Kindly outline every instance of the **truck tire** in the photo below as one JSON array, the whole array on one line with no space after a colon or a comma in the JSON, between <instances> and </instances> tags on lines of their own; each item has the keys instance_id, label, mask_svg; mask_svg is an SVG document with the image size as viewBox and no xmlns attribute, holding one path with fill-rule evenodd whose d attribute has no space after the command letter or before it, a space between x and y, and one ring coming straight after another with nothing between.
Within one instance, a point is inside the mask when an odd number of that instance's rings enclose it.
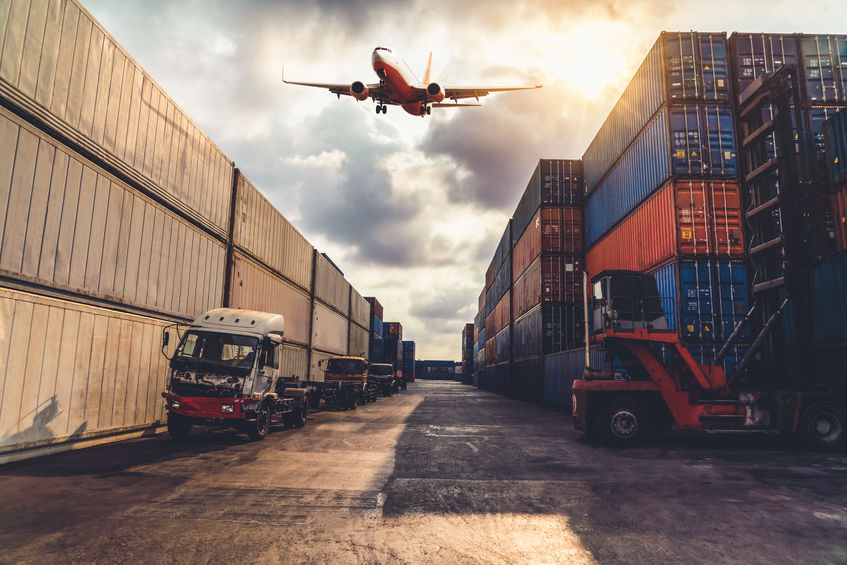
<instances>
[{"instance_id":1,"label":"truck tire","mask_svg":"<svg viewBox=\"0 0 847 565\"><path fill-rule=\"evenodd\" d=\"M293 427L300 428L305 426L309 411L309 400L307 396L304 396L298 404L296 411L292 419L292 423Z\"/></svg>"},{"instance_id":2,"label":"truck tire","mask_svg":"<svg viewBox=\"0 0 847 565\"><path fill-rule=\"evenodd\" d=\"M628 398L619 398L609 401L601 412L597 430L603 439L610 443L618 445L631 445L643 442L651 436L651 424L648 413L638 401Z\"/></svg>"},{"instance_id":3,"label":"truck tire","mask_svg":"<svg viewBox=\"0 0 847 565\"><path fill-rule=\"evenodd\" d=\"M257 414L255 420L246 424L246 432L250 438L255 441L262 440L267 434L269 430L271 417L270 408L266 402L261 408Z\"/></svg>"},{"instance_id":4,"label":"truck tire","mask_svg":"<svg viewBox=\"0 0 847 565\"><path fill-rule=\"evenodd\" d=\"M847 415L844 408L835 402L827 401L817 401L805 409L801 418L799 432L805 444L815 450L830 451L842 448L847 444L845 437L845 425L847 425Z\"/></svg>"},{"instance_id":5,"label":"truck tire","mask_svg":"<svg viewBox=\"0 0 847 565\"><path fill-rule=\"evenodd\" d=\"M191 432L193 426L193 422L187 418L178 414L168 413L167 422L167 426L170 437L175 440L185 440Z\"/></svg>"}]
</instances>

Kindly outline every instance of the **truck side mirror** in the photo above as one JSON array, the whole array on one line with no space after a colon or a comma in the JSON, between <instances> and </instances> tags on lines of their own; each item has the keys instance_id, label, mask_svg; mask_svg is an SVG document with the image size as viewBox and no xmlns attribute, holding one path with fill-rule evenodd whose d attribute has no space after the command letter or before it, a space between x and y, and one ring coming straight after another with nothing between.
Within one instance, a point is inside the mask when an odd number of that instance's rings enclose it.
<instances>
[{"instance_id":1,"label":"truck side mirror","mask_svg":"<svg viewBox=\"0 0 847 565\"><path fill-rule=\"evenodd\" d=\"M162 348L164 348L168 346L170 337L169 330L165 328L162 333Z\"/></svg>"}]
</instances>

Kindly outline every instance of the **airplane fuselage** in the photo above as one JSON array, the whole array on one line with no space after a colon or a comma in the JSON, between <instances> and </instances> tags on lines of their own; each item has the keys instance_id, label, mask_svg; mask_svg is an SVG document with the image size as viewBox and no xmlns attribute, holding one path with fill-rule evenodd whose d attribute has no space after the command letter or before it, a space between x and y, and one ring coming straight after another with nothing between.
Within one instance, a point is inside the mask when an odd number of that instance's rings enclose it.
<instances>
[{"instance_id":1,"label":"airplane fuselage","mask_svg":"<svg viewBox=\"0 0 847 565\"><path fill-rule=\"evenodd\" d=\"M406 112L413 115L421 115L421 108L426 102L420 98L420 89L425 89L426 85L421 84L402 58L385 49L378 48L373 51L372 58L372 66L384 86L384 90L387 97L401 105Z\"/></svg>"}]
</instances>

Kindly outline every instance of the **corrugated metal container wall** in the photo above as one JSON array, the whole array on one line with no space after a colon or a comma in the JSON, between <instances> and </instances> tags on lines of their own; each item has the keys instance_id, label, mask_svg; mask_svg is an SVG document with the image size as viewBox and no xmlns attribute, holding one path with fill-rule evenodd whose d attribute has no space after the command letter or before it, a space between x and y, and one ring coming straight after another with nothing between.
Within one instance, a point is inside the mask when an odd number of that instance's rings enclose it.
<instances>
[{"instance_id":1,"label":"corrugated metal container wall","mask_svg":"<svg viewBox=\"0 0 847 565\"><path fill-rule=\"evenodd\" d=\"M668 321L675 328L679 328L680 338L692 343L724 343L749 309L746 268L743 262L734 260L708 259L675 261L654 271ZM749 336L749 326L741 336L741 343Z\"/></svg>"},{"instance_id":2,"label":"corrugated metal container wall","mask_svg":"<svg viewBox=\"0 0 847 565\"><path fill-rule=\"evenodd\" d=\"M309 373L309 380L321 382L325 380L325 369L326 363L323 363L324 367L320 367L320 362L333 356L332 354L324 353L313 350L311 352L311 357Z\"/></svg>"},{"instance_id":3,"label":"corrugated metal container wall","mask_svg":"<svg viewBox=\"0 0 847 565\"><path fill-rule=\"evenodd\" d=\"M343 276L322 254L315 252L315 297L320 300L325 304L332 307L340 313L347 316L349 312L350 286Z\"/></svg>"},{"instance_id":4,"label":"corrugated metal container wall","mask_svg":"<svg viewBox=\"0 0 847 565\"><path fill-rule=\"evenodd\" d=\"M510 394L511 382L511 363L499 363L494 366L494 374L493 391L499 394L506 395Z\"/></svg>"},{"instance_id":5,"label":"corrugated metal container wall","mask_svg":"<svg viewBox=\"0 0 847 565\"><path fill-rule=\"evenodd\" d=\"M825 122L823 127L828 182L831 188L835 189L843 187L847 188L847 111L840 111Z\"/></svg>"},{"instance_id":6,"label":"corrugated metal container wall","mask_svg":"<svg viewBox=\"0 0 847 565\"><path fill-rule=\"evenodd\" d=\"M513 250L513 282L517 279L540 253L560 253L577 254L583 251L582 209L573 207L546 207L539 209Z\"/></svg>"},{"instance_id":7,"label":"corrugated metal container wall","mask_svg":"<svg viewBox=\"0 0 847 565\"><path fill-rule=\"evenodd\" d=\"M18 119L4 109L0 109L0 233L3 237L0 252L0 271L3 275L68 291L189 318L222 304L225 256L223 244L107 173L86 159Z\"/></svg>"},{"instance_id":8,"label":"corrugated metal container wall","mask_svg":"<svg viewBox=\"0 0 847 565\"><path fill-rule=\"evenodd\" d=\"M384 344L382 336L374 334L371 334L370 338L369 361L372 363L382 363L384 359Z\"/></svg>"},{"instance_id":9,"label":"corrugated metal container wall","mask_svg":"<svg viewBox=\"0 0 847 565\"><path fill-rule=\"evenodd\" d=\"M724 180L683 180L679 179L668 183L642 204L611 231L592 246L586 254L586 268L591 276L608 269L623 269L645 271L676 256L717 256L730 257L743 255L740 194L737 182Z\"/></svg>"},{"instance_id":10,"label":"corrugated metal container wall","mask_svg":"<svg viewBox=\"0 0 847 565\"><path fill-rule=\"evenodd\" d=\"M516 208L512 221L512 248L516 246L524 231L531 223L538 208L542 206L581 206L583 198L584 188L582 182L582 162L577 160L541 159L538 164Z\"/></svg>"},{"instance_id":11,"label":"corrugated metal container wall","mask_svg":"<svg viewBox=\"0 0 847 565\"><path fill-rule=\"evenodd\" d=\"M364 328L369 328L370 316L370 305L355 289L351 287L350 308L350 320L355 323Z\"/></svg>"},{"instance_id":12,"label":"corrugated metal container wall","mask_svg":"<svg viewBox=\"0 0 847 565\"><path fill-rule=\"evenodd\" d=\"M511 326L506 325L495 337L495 361L499 363L509 361L511 357Z\"/></svg>"},{"instance_id":13,"label":"corrugated metal container wall","mask_svg":"<svg viewBox=\"0 0 847 565\"><path fill-rule=\"evenodd\" d=\"M728 38L733 62L737 94L741 93L757 78L763 74L768 74L785 65L796 65L802 73L804 100L813 103L845 102L845 86L847 63L847 35L764 34L734 33Z\"/></svg>"},{"instance_id":14,"label":"corrugated metal container wall","mask_svg":"<svg viewBox=\"0 0 847 565\"><path fill-rule=\"evenodd\" d=\"M373 317L371 323L372 333L381 337L382 337L384 332L384 328L382 320L376 317Z\"/></svg>"},{"instance_id":15,"label":"corrugated metal container wall","mask_svg":"<svg viewBox=\"0 0 847 565\"><path fill-rule=\"evenodd\" d=\"M663 32L658 39L582 157L586 185L590 193L658 110L665 102L696 101L730 101L729 69L725 33L685 33Z\"/></svg>"},{"instance_id":16,"label":"corrugated metal container wall","mask_svg":"<svg viewBox=\"0 0 847 565\"><path fill-rule=\"evenodd\" d=\"M495 258L492 259L486 271L485 278L485 287L483 290L483 294L485 294L491 286L494 283L497 271L497 266L495 263Z\"/></svg>"},{"instance_id":17,"label":"corrugated metal container wall","mask_svg":"<svg viewBox=\"0 0 847 565\"><path fill-rule=\"evenodd\" d=\"M486 319L485 324L485 334L488 336L494 336L498 330L496 326L496 315L495 317L496 308Z\"/></svg>"},{"instance_id":18,"label":"corrugated metal container wall","mask_svg":"<svg viewBox=\"0 0 847 565\"><path fill-rule=\"evenodd\" d=\"M280 375L287 378L293 378L299 381L308 379L308 349L282 344L281 348Z\"/></svg>"},{"instance_id":19,"label":"corrugated metal container wall","mask_svg":"<svg viewBox=\"0 0 847 565\"><path fill-rule=\"evenodd\" d=\"M585 211L586 245L590 246L664 183L671 175L734 178L738 172L734 133L733 111L727 107L715 105L683 105L663 109L632 145L587 198Z\"/></svg>"},{"instance_id":20,"label":"corrugated metal container wall","mask_svg":"<svg viewBox=\"0 0 847 565\"><path fill-rule=\"evenodd\" d=\"M292 225L260 192L243 174L239 173L233 237L234 244L305 290L311 291L312 264L314 252L313 247Z\"/></svg>"},{"instance_id":21,"label":"corrugated metal container wall","mask_svg":"<svg viewBox=\"0 0 847 565\"><path fill-rule=\"evenodd\" d=\"M214 232L224 236L228 228L233 164L95 20L76 1L65 2L5 2L0 37L4 38L0 55L0 96L44 123L47 128L83 147L149 191Z\"/></svg>"},{"instance_id":22,"label":"corrugated metal container wall","mask_svg":"<svg viewBox=\"0 0 847 565\"><path fill-rule=\"evenodd\" d=\"M515 283L512 292L512 300L514 311L512 318L517 319L531 309L540 302L582 302L583 266L581 256L557 255L543 255L538 257Z\"/></svg>"},{"instance_id":23,"label":"corrugated metal container wall","mask_svg":"<svg viewBox=\"0 0 847 565\"><path fill-rule=\"evenodd\" d=\"M0 374L5 376L3 409L0 413L0 452L53 444L148 426L163 419L164 413L160 394L164 389L169 365L160 348L162 329L171 322L0 288L0 353Z\"/></svg>"},{"instance_id":24,"label":"corrugated metal container wall","mask_svg":"<svg viewBox=\"0 0 847 565\"><path fill-rule=\"evenodd\" d=\"M512 325L512 357L516 359L536 355L553 353L581 345L584 341L583 325L584 319L581 305L567 305L556 304L537 306Z\"/></svg>"},{"instance_id":25,"label":"corrugated metal container wall","mask_svg":"<svg viewBox=\"0 0 847 565\"><path fill-rule=\"evenodd\" d=\"M353 356L367 357L369 350L369 331L351 323L349 329L350 333L347 354Z\"/></svg>"},{"instance_id":26,"label":"corrugated metal container wall","mask_svg":"<svg viewBox=\"0 0 847 565\"><path fill-rule=\"evenodd\" d=\"M488 353L486 357L486 366L492 366L498 362L497 352L496 347L495 336L493 336L487 340L485 349Z\"/></svg>"},{"instance_id":27,"label":"corrugated metal container wall","mask_svg":"<svg viewBox=\"0 0 847 565\"><path fill-rule=\"evenodd\" d=\"M383 319L383 307L375 297L365 297L365 300L370 304L371 308L371 316L375 316L381 320Z\"/></svg>"},{"instance_id":28,"label":"corrugated metal container wall","mask_svg":"<svg viewBox=\"0 0 847 565\"><path fill-rule=\"evenodd\" d=\"M564 351L544 357L544 404L548 407L566 412L570 411L572 407L572 392L573 380L582 378L585 367L585 348L579 348ZM600 350L598 346L591 346L589 350L591 368L606 368L605 352Z\"/></svg>"},{"instance_id":29,"label":"corrugated metal container wall","mask_svg":"<svg viewBox=\"0 0 847 565\"><path fill-rule=\"evenodd\" d=\"M510 257L510 253L512 248L511 241L511 220L509 220L497 246L494 257L495 267L499 273L502 270L504 263L507 263Z\"/></svg>"},{"instance_id":30,"label":"corrugated metal container wall","mask_svg":"<svg viewBox=\"0 0 847 565\"><path fill-rule=\"evenodd\" d=\"M537 404L543 403L543 358L540 354L530 358L513 361L510 376L510 396L526 402Z\"/></svg>"},{"instance_id":31,"label":"corrugated metal container wall","mask_svg":"<svg viewBox=\"0 0 847 565\"><path fill-rule=\"evenodd\" d=\"M510 295L510 291L507 290L503 297L498 304L492 316L494 319L494 332L498 332L510 324L511 306Z\"/></svg>"},{"instance_id":32,"label":"corrugated metal container wall","mask_svg":"<svg viewBox=\"0 0 847 565\"><path fill-rule=\"evenodd\" d=\"M312 327L312 347L326 352L345 355L348 349L348 320L319 303L315 303Z\"/></svg>"},{"instance_id":33,"label":"corrugated metal container wall","mask_svg":"<svg viewBox=\"0 0 847 565\"><path fill-rule=\"evenodd\" d=\"M233 256L233 274L231 288L230 307L282 314L284 318L284 340L306 345L309 343L309 325L311 314L311 301L306 293L260 266L237 252Z\"/></svg>"},{"instance_id":34,"label":"corrugated metal container wall","mask_svg":"<svg viewBox=\"0 0 847 565\"><path fill-rule=\"evenodd\" d=\"M833 214L835 241L834 240L835 250L838 252L847 250L847 184L843 188L837 191L830 196Z\"/></svg>"},{"instance_id":35,"label":"corrugated metal container wall","mask_svg":"<svg viewBox=\"0 0 847 565\"><path fill-rule=\"evenodd\" d=\"M483 327L480 331L478 337L478 341L480 344L482 349L483 348L486 341L486 331L484 327L483 325Z\"/></svg>"},{"instance_id":36,"label":"corrugated metal container wall","mask_svg":"<svg viewBox=\"0 0 847 565\"><path fill-rule=\"evenodd\" d=\"M493 310L496 305L508 291L511 286L512 279L511 274L511 262L508 257L498 273L492 288L493 293L491 303L490 311L493 312Z\"/></svg>"}]
</instances>

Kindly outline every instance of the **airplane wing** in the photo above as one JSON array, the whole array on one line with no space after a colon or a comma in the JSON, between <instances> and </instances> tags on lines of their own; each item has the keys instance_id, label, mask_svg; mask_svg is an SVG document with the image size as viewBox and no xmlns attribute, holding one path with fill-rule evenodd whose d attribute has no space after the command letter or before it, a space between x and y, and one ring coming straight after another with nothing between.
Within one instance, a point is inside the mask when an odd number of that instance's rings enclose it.
<instances>
[{"instance_id":1,"label":"airplane wing","mask_svg":"<svg viewBox=\"0 0 847 565\"><path fill-rule=\"evenodd\" d=\"M528 86L506 87L444 87L445 95L445 99L458 100L468 98L474 98L477 100L482 97L494 92L499 92L525 90L538 89L544 85L540 85Z\"/></svg>"},{"instance_id":2,"label":"airplane wing","mask_svg":"<svg viewBox=\"0 0 847 565\"><path fill-rule=\"evenodd\" d=\"M352 83L317 83L309 82L289 81L284 78L284 70L283 68L282 82L288 84L312 87L323 88L338 96L344 95L351 96L350 89ZM382 86L378 83L368 84L369 97L374 99L382 97Z\"/></svg>"},{"instance_id":3,"label":"airplane wing","mask_svg":"<svg viewBox=\"0 0 847 565\"><path fill-rule=\"evenodd\" d=\"M468 103L433 103L430 107L437 108L445 108L466 107L480 107L482 104Z\"/></svg>"}]
</instances>

